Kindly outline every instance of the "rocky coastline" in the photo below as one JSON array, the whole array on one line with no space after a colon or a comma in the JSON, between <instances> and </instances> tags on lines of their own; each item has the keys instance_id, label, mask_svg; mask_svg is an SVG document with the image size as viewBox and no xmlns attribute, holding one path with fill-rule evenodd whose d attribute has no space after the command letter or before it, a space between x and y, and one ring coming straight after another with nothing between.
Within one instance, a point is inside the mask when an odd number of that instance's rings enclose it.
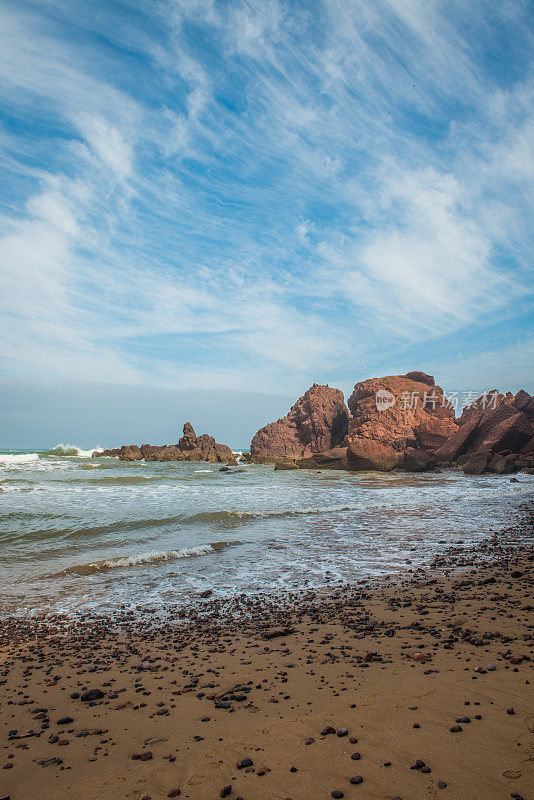
<instances>
[{"instance_id":1,"label":"rocky coastline","mask_svg":"<svg viewBox=\"0 0 534 800\"><path fill-rule=\"evenodd\" d=\"M286 416L261 428L252 438L250 452L239 455L239 460L261 464L271 463L279 470L302 469L339 469L351 471L390 471L395 469L416 472L453 468L461 469L465 474L534 472L534 398L525 391L501 393L495 389L468 403L458 418L450 398L431 376L421 371L413 371L405 374L370 379L357 383L346 404L342 390L314 383L293 405ZM205 461L235 467L239 462L230 448L206 434L197 437L191 423L187 422L178 443L167 445L134 444L92 453L95 458L113 456L125 461Z\"/></svg>"},{"instance_id":2,"label":"rocky coastline","mask_svg":"<svg viewBox=\"0 0 534 800\"><path fill-rule=\"evenodd\" d=\"M252 439L250 458L255 463L273 462L276 469L331 469L388 471L392 470L421 471L456 467L468 474L534 472L534 398L525 391L502 394L495 389L471 402L457 419L451 401L441 387L436 385L433 377L417 370L406 374L370 379L357 383L346 405L341 390L315 384L300 398L285 417L262 428Z\"/></svg>"}]
</instances>

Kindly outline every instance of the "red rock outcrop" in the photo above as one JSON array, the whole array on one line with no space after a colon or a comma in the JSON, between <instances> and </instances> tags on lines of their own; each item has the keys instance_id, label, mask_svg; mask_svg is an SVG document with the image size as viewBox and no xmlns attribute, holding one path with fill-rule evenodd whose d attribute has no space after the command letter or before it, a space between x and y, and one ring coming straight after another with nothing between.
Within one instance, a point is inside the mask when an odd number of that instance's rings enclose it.
<instances>
[{"instance_id":1,"label":"red rock outcrop","mask_svg":"<svg viewBox=\"0 0 534 800\"><path fill-rule=\"evenodd\" d=\"M530 471L534 470L534 398L522 389L515 396L511 393L501 394L496 389L478 398L473 404L464 409L460 418L458 430L440 447L435 451L435 456L439 463L446 464L458 463L467 474L480 474L484 472L511 473L522 469Z\"/></svg>"},{"instance_id":2,"label":"red rock outcrop","mask_svg":"<svg viewBox=\"0 0 534 800\"><path fill-rule=\"evenodd\" d=\"M328 386L314 384L292 407L287 415L276 422L268 424L256 433L251 442L251 458L255 463L300 459L338 447L343 441L347 432L349 414L341 391Z\"/></svg>"},{"instance_id":3,"label":"red rock outcrop","mask_svg":"<svg viewBox=\"0 0 534 800\"><path fill-rule=\"evenodd\" d=\"M453 407L446 399L441 388L435 385L433 377L421 372L410 372L405 375L370 379L356 384L348 403L349 408L352 413L346 442L348 446L347 456L349 468L353 470L373 470L388 471L397 467L418 471L435 465L433 452L458 430Z\"/></svg>"},{"instance_id":4,"label":"red rock outcrop","mask_svg":"<svg viewBox=\"0 0 534 800\"><path fill-rule=\"evenodd\" d=\"M123 461L136 461L144 459L148 461L206 461L216 463L236 463L232 450L228 446L217 443L214 438L206 434L197 437L191 423L187 422L183 428L183 434L177 445L153 445L145 444L140 447L136 445L129 445L114 449L93 453L93 457L117 456Z\"/></svg>"}]
</instances>

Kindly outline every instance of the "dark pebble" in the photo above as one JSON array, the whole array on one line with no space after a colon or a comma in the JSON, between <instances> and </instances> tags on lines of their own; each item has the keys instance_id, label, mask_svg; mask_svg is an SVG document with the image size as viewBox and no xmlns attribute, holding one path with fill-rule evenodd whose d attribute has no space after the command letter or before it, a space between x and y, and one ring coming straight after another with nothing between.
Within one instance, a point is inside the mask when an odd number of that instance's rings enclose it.
<instances>
[{"instance_id":1,"label":"dark pebble","mask_svg":"<svg viewBox=\"0 0 534 800\"><path fill-rule=\"evenodd\" d=\"M103 691L97 688L91 689L85 692L81 695L81 700L85 702L98 700L104 698L105 695Z\"/></svg>"},{"instance_id":2,"label":"dark pebble","mask_svg":"<svg viewBox=\"0 0 534 800\"><path fill-rule=\"evenodd\" d=\"M153 755L151 751L147 751L142 753L132 755L131 758L133 760L147 761L152 759Z\"/></svg>"}]
</instances>

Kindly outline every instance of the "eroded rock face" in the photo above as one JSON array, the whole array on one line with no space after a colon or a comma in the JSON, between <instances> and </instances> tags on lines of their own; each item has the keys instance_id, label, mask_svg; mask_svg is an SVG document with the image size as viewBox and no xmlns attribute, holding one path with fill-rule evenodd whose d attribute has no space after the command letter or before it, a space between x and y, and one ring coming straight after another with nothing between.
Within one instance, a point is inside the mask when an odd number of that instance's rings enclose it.
<instances>
[{"instance_id":1,"label":"eroded rock face","mask_svg":"<svg viewBox=\"0 0 534 800\"><path fill-rule=\"evenodd\" d=\"M446 399L441 388L435 385L434 378L422 372L414 371L404 375L370 379L356 384L348 403L352 416L349 425L347 439L349 468L355 470L373 470L388 471L397 467L418 471L431 468L436 462L429 456L457 430L453 407Z\"/></svg>"},{"instance_id":2,"label":"eroded rock face","mask_svg":"<svg viewBox=\"0 0 534 800\"><path fill-rule=\"evenodd\" d=\"M464 409L459 421L458 429L434 454L439 463L447 464L458 463L466 474L480 474L484 472L510 473L525 469L531 471L534 467L534 399L522 389L515 396L509 392L504 395L493 389L492 391L479 397L476 402Z\"/></svg>"},{"instance_id":3,"label":"eroded rock face","mask_svg":"<svg viewBox=\"0 0 534 800\"><path fill-rule=\"evenodd\" d=\"M343 441L347 432L349 414L341 391L328 386L314 384L295 404L285 417L260 429L251 440L251 459L256 462L265 462L300 459L338 447Z\"/></svg>"},{"instance_id":4,"label":"eroded rock face","mask_svg":"<svg viewBox=\"0 0 534 800\"><path fill-rule=\"evenodd\" d=\"M206 461L215 463L220 462L236 464L233 453L228 446L217 443L214 438L206 434L197 437L191 423L187 422L183 428L183 434L177 445L153 445L145 444L140 447L136 445L130 445L119 448L93 453L93 457L117 456L123 461L136 461L144 459L148 461Z\"/></svg>"}]
</instances>

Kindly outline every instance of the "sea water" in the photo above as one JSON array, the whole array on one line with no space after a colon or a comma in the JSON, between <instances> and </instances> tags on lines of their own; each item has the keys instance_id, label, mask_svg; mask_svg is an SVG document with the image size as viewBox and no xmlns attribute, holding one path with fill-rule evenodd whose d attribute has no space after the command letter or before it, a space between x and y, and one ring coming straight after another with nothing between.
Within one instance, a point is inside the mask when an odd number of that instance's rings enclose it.
<instances>
[{"instance_id":1,"label":"sea water","mask_svg":"<svg viewBox=\"0 0 534 800\"><path fill-rule=\"evenodd\" d=\"M115 458L91 458L92 451L61 445L47 452L9 451L0 452L0 614L101 611L110 612L119 608L162 607L188 601L206 589L212 589L214 598L358 582L403 571L428 562L436 552L459 541L468 546L507 524L512 510L532 498L534 476L519 474L517 484L504 475L466 476L454 470L420 474L298 470L274 471L272 465L243 465L223 473L219 464L175 462L122 462Z\"/></svg>"}]
</instances>

